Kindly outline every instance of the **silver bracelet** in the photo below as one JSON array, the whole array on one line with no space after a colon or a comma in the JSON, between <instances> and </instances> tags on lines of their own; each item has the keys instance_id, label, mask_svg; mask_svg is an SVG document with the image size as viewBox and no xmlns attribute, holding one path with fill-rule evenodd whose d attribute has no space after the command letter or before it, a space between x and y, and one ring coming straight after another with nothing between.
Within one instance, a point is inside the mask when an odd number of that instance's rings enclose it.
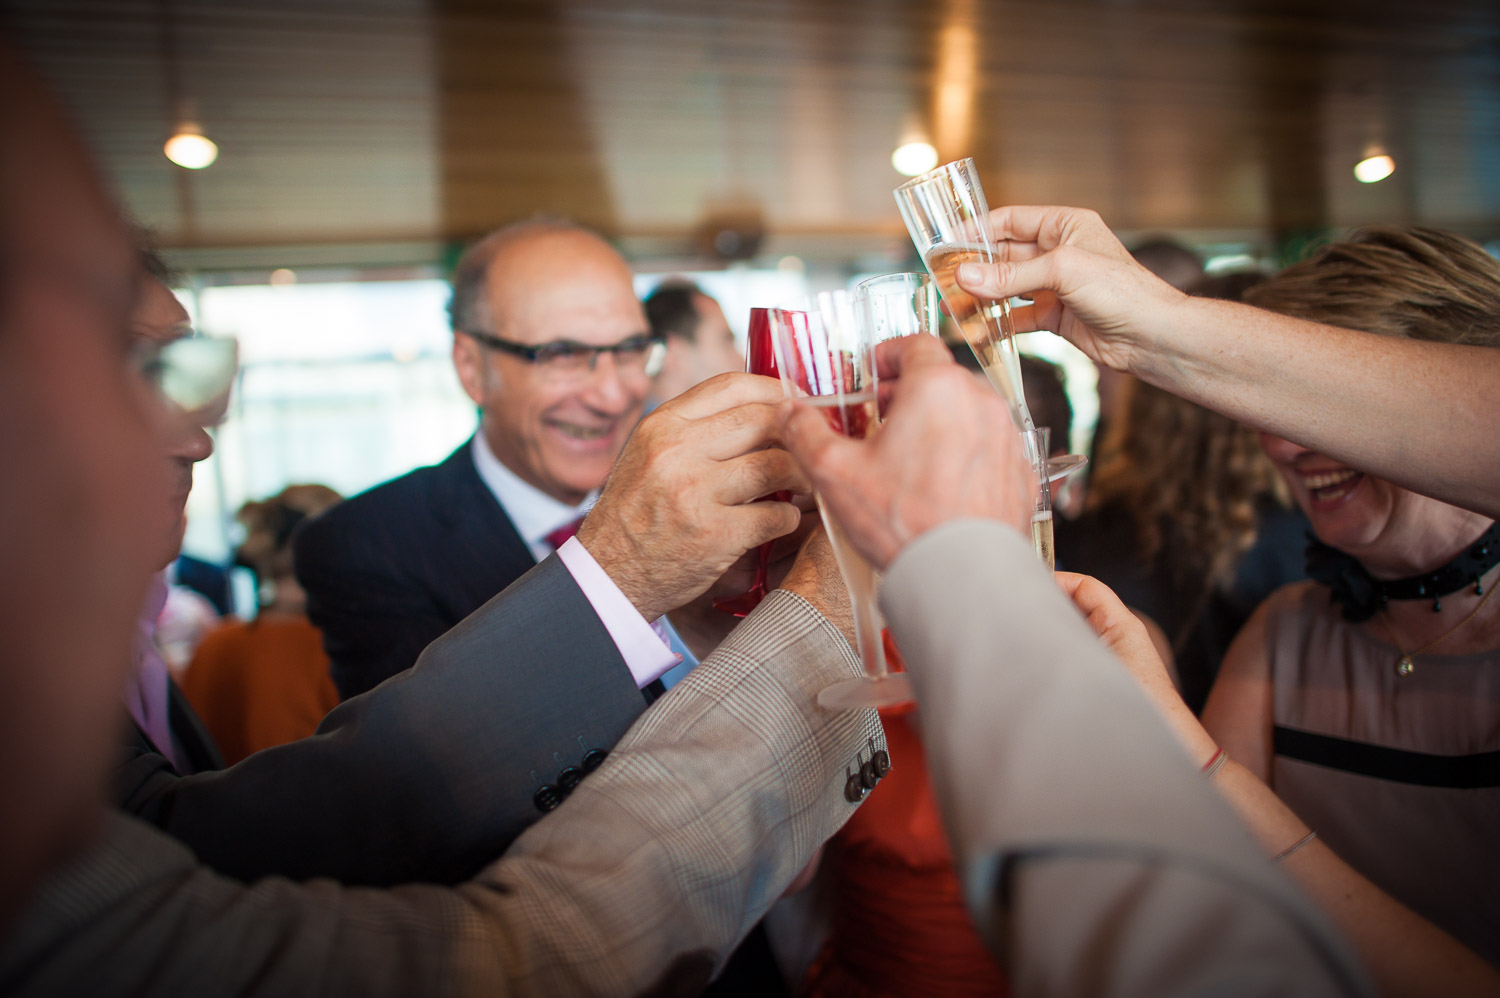
<instances>
[{"instance_id":1,"label":"silver bracelet","mask_svg":"<svg viewBox=\"0 0 1500 998\"><path fill-rule=\"evenodd\" d=\"M1310 831L1307 835L1302 838L1273 857L1271 862L1276 863L1281 862L1316 838L1318 834L1314 831Z\"/></svg>"}]
</instances>

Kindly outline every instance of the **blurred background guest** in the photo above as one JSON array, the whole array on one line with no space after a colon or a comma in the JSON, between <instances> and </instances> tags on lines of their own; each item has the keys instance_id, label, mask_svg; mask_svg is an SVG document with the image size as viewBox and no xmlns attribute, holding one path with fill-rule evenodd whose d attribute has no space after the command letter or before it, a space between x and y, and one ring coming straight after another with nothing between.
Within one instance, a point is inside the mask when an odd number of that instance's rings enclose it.
<instances>
[{"instance_id":1,"label":"blurred background guest","mask_svg":"<svg viewBox=\"0 0 1500 998\"><path fill-rule=\"evenodd\" d=\"M1307 564L1313 579L1282 589L1260 607L1233 644L1204 714L1205 726L1226 751L1260 777L1343 859L1378 886L1500 966L1500 868L1493 851L1500 834L1500 603L1489 598L1500 579L1500 537L1491 518L1413 492L1282 438L1264 434L1264 447L1317 534ZM1394 337L1500 347L1500 263L1470 241L1435 229L1374 227L1327 247L1247 293L1247 301L1289 316Z\"/></svg>"},{"instance_id":2,"label":"blurred background guest","mask_svg":"<svg viewBox=\"0 0 1500 998\"><path fill-rule=\"evenodd\" d=\"M206 636L181 684L184 692L218 745L229 766L257 751L311 735L326 713L339 703L319 633L305 615L305 594L295 579L292 562L292 537L301 523L336 504L342 497L324 485L291 485L276 496L243 505L236 516L247 532L235 559L256 574L259 609L253 620L227 622Z\"/></svg>"},{"instance_id":3,"label":"blurred background guest","mask_svg":"<svg viewBox=\"0 0 1500 998\"><path fill-rule=\"evenodd\" d=\"M1186 701L1195 712L1201 710L1220 663L1234 637L1259 602L1283 584L1303 577L1306 519L1288 506L1285 486L1260 449L1255 432L1230 419L1132 378L1125 386L1121 408L1099 450L1099 463L1093 472L1082 516L1056 535L1058 566L1100 578L1130 607L1161 627ZM1206 279L1193 290L1196 295L1231 300L1263 278L1254 273Z\"/></svg>"},{"instance_id":4,"label":"blurred background guest","mask_svg":"<svg viewBox=\"0 0 1500 998\"><path fill-rule=\"evenodd\" d=\"M1153 237L1137 245L1130 253L1141 266L1184 293L1204 279L1205 273L1202 259L1192 250L1171 238ZM1128 402L1128 390L1135 380L1132 375L1105 365L1097 365L1098 416L1089 454L1093 468L1097 471L1097 462L1103 456L1101 448L1115 422L1121 417Z\"/></svg>"},{"instance_id":5,"label":"blurred background guest","mask_svg":"<svg viewBox=\"0 0 1500 998\"><path fill-rule=\"evenodd\" d=\"M664 401L717 374L745 370L745 358L737 345L721 305L692 282L682 278L670 278L660 284L643 302L652 333L665 341L666 351L660 372L653 381L652 396L654 401Z\"/></svg>"}]
</instances>

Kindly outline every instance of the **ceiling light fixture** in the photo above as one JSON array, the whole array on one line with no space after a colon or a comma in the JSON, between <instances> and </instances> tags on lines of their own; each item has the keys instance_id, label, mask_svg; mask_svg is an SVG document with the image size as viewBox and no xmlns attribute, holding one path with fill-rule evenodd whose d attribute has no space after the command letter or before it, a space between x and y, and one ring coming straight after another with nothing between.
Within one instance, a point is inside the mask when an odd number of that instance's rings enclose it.
<instances>
[{"instance_id":1,"label":"ceiling light fixture","mask_svg":"<svg viewBox=\"0 0 1500 998\"><path fill-rule=\"evenodd\" d=\"M892 166L901 174L914 177L930 171L938 165L939 157L935 147L926 141L909 141L895 149L891 158Z\"/></svg>"},{"instance_id":2,"label":"ceiling light fixture","mask_svg":"<svg viewBox=\"0 0 1500 998\"><path fill-rule=\"evenodd\" d=\"M1356 179L1362 183L1369 184L1376 183L1389 177L1395 171L1395 163L1391 156L1377 149L1366 150L1367 156L1354 166L1353 171Z\"/></svg>"},{"instance_id":3,"label":"ceiling light fixture","mask_svg":"<svg viewBox=\"0 0 1500 998\"><path fill-rule=\"evenodd\" d=\"M171 162L186 169L197 170L203 169L213 164L218 156L218 147L213 141L203 135L198 125L191 123L183 123L178 130L164 145L164 153Z\"/></svg>"}]
</instances>

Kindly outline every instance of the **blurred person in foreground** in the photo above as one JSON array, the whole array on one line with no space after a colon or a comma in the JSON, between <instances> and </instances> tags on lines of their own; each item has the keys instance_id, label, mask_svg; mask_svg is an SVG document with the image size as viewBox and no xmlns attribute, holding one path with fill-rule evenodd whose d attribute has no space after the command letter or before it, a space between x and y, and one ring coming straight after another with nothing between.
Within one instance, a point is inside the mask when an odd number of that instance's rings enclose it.
<instances>
[{"instance_id":1,"label":"blurred person in foreground","mask_svg":"<svg viewBox=\"0 0 1500 998\"><path fill-rule=\"evenodd\" d=\"M860 442L833 434L820 412L785 402L785 440L854 544L885 574L880 600L906 659L923 715L928 763L975 926L1022 994L1368 994L1358 967L1294 881L1348 934L1384 989L1397 993L1489 994L1500 977L1461 945L1375 888L1338 859L1246 768L1228 760L1182 702L1140 622L1098 581L1064 573L1054 579L1036 559L1026 534L1034 484L1025 470L1017 435L990 432L999 400L952 365L937 344L915 336L883 345L878 361L887 415L882 433Z\"/></svg>"},{"instance_id":2,"label":"blurred person in foreground","mask_svg":"<svg viewBox=\"0 0 1500 998\"><path fill-rule=\"evenodd\" d=\"M453 360L461 385L479 411L479 430L449 457L353 497L307 525L296 540L296 572L308 596L308 615L323 635L341 696L355 696L412 665L423 648L572 538L639 420L665 347L647 323L625 260L597 234L568 222L535 219L498 229L466 250L452 276Z\"/></svg>"},{"instance_id":3,"label":"blurred person in foreground","mask_svg":"<svg viewBox=\"0 0 1500 998\"><path fill-rule=\"evenodd\" d=\"M292 565L292 537L299 524L340 502L340 494L320 484L292 485L267 500L246 502L235 516L247 532L236 553L236 562L251 569L257 581L259 605L253 621L229 621L209 633L197 651L181 686L216 743L226 763L232 765L259 750L310 736L339 699L328 673L328 660L319 634L305 616L305 595L295 580Z\"/></svg>"},{"instance_id":4,"label":"blurred person in foreground","mask_svg":"<svg viewBox=\"0 0 1500 998\"><path fill-rule=\"evenodd\" d=\"M1381 887L1500 967L1500 865L1493 854L1500 837L1500 603L1489 598L1500 581L1500 533L1493 518L1418 494L1278 436L1262 434L1262 445L1316 532L1307 554L1310 580L1281 589L1259 607L1230 649L1204 715L1204 724L1226 750L1274 789L1333 850ZM1472 242L1439 230L1417 227L1372 227L1332 244L1251 290L1246 300L1277 313L1397 338L1500 346L1500 263Z\"/></svg>"},{"instance_id":5,"label":"blurred person in foreground","mask_svg":"<svg viewBox=\"0 0 1500 998\"><path fill-rule=\"evenodd\" d=\"M213 454L213 440L202 424L221 414L215 410L201 419L175 420L157 462L165 465L172 486L171 499L139 528L158 541L160 562L140 615L133 653L136 666L126 683L125 704L134 726L127 740L127 757L148 755L165 759L178 773L189 774L217 770L224 765L220 750L178 685L161 642L161 623L170 593L169 570L179 556L186 525L185 507L193 484L194 466ZM193 334L187 311L168 286L168 269L154 251L140 250L136 287L127 327L130 348L147 364L158 363L156 353Z\"/></svg>"},{"instance_id":6,"label":"blurred person in foreground","mask_svg":"<svg viewBox=\"0 0 1500 998\"><path fill-rule=\"evenodd\" d=\"M730 948L853 808L842 793L850 764L884 745L872 712L827 715L812 704L816 690L859 672L849 644L848 612L825 539L815 533L782 585L707 663L575 786L564 805L460 889L414 885L387 892L273 878L226 879L160 831L101 806L137 613L162 556L180 477L161 456L186 418L162 397L151 354L138 351L129 325L140 290L137 256L54 106L8 52L0 52L0 82L11 97L0 114L0 451L14 475L0 529L0 552L26 589L0 604L5 753L0 756L0 786L13 804L0 828L0 990L7 994L612 993L689 992L704 984ZM405 677L337 708L319 736L250 757L283 772L239 817L253 824L300 767L326 777L306 799L308 847L324 836L357 861L373 838L427 863L425 832L466 830L492 859L509 839L481 825L515 772L535 763L492 733L495 700L507 691L492 675L530 653L532 668L570 668L563 650L608 661L610 637L565 565L553 558L430 651ZM655 442L627 455L587 531L590 555L638 614L674 605L728 563L692 547L707 535L742 536L744 550L795 527L797 511L782 503L742 503L773 489L796 487L783 451L758 447L742 459L719 459L749 490L740 499L713 468L644 461L696 418L714 423L706 439L755 438L775 410L753 380L741 376L701 390L636 435ZM648 479L681 485L681 471L726 493L706 533L674 521L668 564L629 558L629 539L660 540L633 497L646 492L653 517L662 506ZM508 622L546 604L569 611L570 638L537 645ZM641 701L628 677L614 699ZM317 797L338 798L340 806L318 815Z\"/></svg>"},{"instance_id":7,"label":"blurred person in foreground","mask_svg":"<svg viewBox=\"0 0 1500 998\"><path fill-rule=\"evenodd\" d=\"M745 361L722 309L716 300L704 293L695 283L679 278L669 278L661 283L644 301L644 308L653 334L665 343L666 351L651 392L655 400L664 401L717 374L745 370Z\"/></svg>"},{"instance_id":8,"label":"blurred person in foreground","mask_svg":"<svg viewBox=\"0 0 1500 998\"><path fill-rule=\"evenodd\" d=\"M1303 577L1306 518L1290 506L1285 485L1261 450L1254 429L1132 378L1091 476L1084 513L1057 536L1057 559L1062 568L1099 578L1133 610L1152 618L1163 629L1186 703L1196 712L1201 711L1226 650L1257 604L1280 586ZM1252 273L1209 278L1192 289L1192 294L1234 301L1263 277Z\"/></svg>"}]
</instances>

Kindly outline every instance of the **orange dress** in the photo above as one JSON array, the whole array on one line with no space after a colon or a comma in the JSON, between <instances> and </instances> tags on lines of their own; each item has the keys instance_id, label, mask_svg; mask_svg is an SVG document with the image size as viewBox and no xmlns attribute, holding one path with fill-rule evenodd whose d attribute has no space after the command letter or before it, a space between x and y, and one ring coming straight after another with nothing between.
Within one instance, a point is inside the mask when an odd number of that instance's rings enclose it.
<instances>
[{"instance_id":1,"label":"orange dress","mask_svg":"<svg viewBox=\"0 0 1500 998\"><path fill-rule=\"evenodd\" d=\"M319 632L304 616L267 614L251 622L230 622L209 633L200 646L181 684L182 690L216 742L229 766L257 751L312 735L324 716L339 702Z\"/></svg>"},{"instance_id":2,"label":"orange dress","mask_svg":"<svg viewBox=\"0 0 1500 998\"><path fill-rule=\"evenodd\" d=\"M980 940L969 918L927 774L924 752L909 705L880 711L893 764L891 770L826 848L822 862L833 902L830 939L808 973L801 993L822 998L878 998L990 996L1010 994L1007 977Z\"/></svg>"}]
</instances>

